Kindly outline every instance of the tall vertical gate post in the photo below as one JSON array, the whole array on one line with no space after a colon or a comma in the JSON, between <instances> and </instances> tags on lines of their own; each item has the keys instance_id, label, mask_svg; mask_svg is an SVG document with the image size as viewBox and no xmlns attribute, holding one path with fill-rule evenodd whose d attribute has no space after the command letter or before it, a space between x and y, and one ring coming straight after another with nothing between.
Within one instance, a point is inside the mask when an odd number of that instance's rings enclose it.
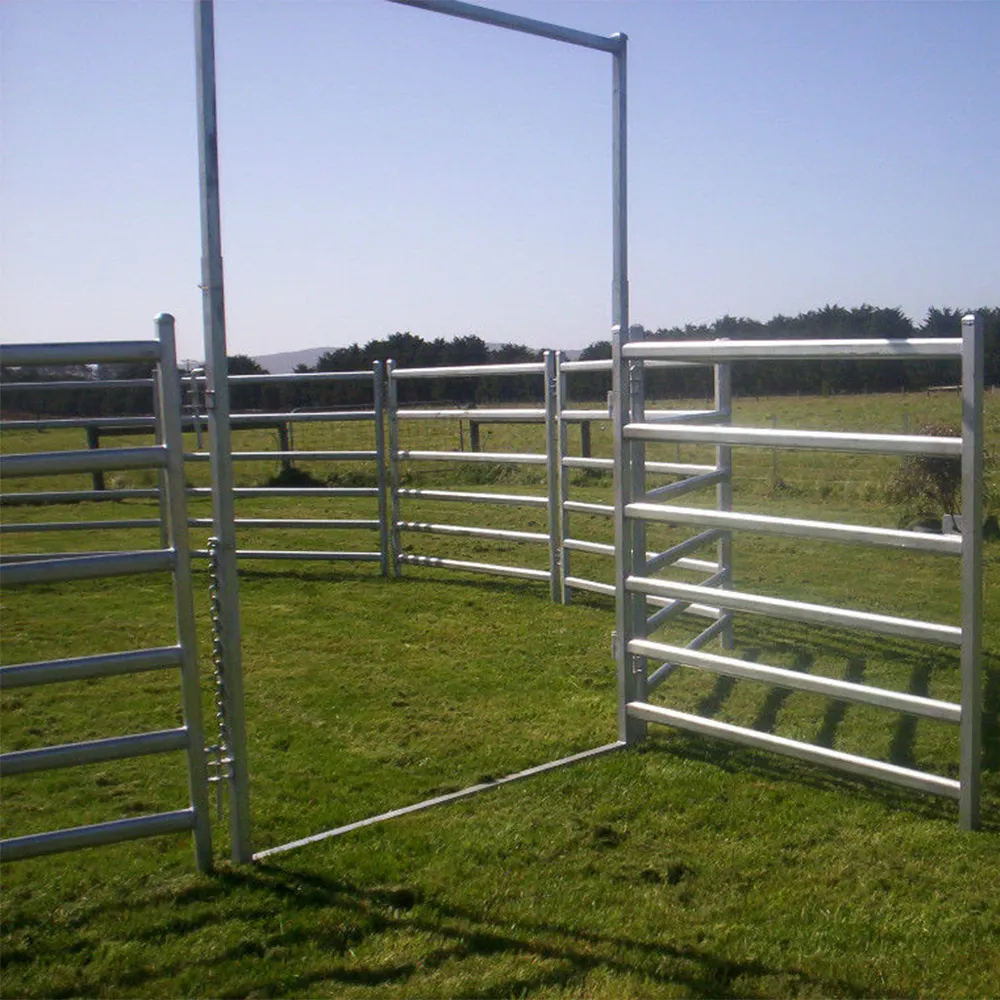
<instances>
[{"instance_id":1,"label":"tall vertical gate post","mask_svg":"<svg viewBox=\"0 0 1000 1000\"><path fill-rule=\"evenodd\" d=\"M562 367L564 359L562 352L556 352L556 399L555 403L557 419L559 514L560 584L559 603L570 604L571 592L565 582L570 573L570 551L564 543L570 535L569 513L565 508L565 503L569 496L569 470L564 463L569 451L568 440L569 424L562 419L562 413L567 407L567 376Z\"/></svg>"},{"instance_id":2,"label":"tall vertical gate post","mask_svg":"<svg viewBox=\"0 0 1000 1000\"><path fill-rule=\"evenodd\" d=\"M376 469L378 496L379 531L380 543L380 569L383 576L390 576L390 560L389 541L390 533L385 446L385 413L384 400L385 396L384 367L382 362L376 360L373 364L373 400L375 431Z\"/></svg>"},{"instance_id":3,"label":"tall vertical gate post","mask_svg":"<svg viewBox=\"0 0 1000 1000\"><path fill-rule=\"evenodd\" d=\"M212 866L212 841L208 797L208 786L193 597L189 533L185 487L180 383L176 365L174 316L161 313L154 322L162 349L154 386L159 416L157 424L162 430L162 444L166 447L167 465L161 478L164 498L161 504L168 543L174 554L174 584L177 633L182 655L180 670L183 717L187 735L189 793L194 815L195 858L198 870L209 871Z\"/></svg>"},{"instance_id":4,"label":"tall vertical gate post","mask_svg":"<svg viewBox=\"0 0 1000 1000\"><path fill-rule=\"evenodd\" d=\"M642 418L641 362L635 370L622 355L622 348L629 339L627 152L627 36L620 34L615 36L618 46L613 55L613 336L613 385L616 626L617 638L615 653L618 684L618 739L631 745L646 738L646 722L629 717L626 707L630 701L646 701L645 658L632 656L627 649L629 639L645 632L645 596L627 591L625 581L637 564L645 563L645 544L640 522L625 518L625 506L635 498L636 484L643 478L642 443L624 439L624 427L635 417ZM634 384L632 377L633 370L638 372L640 381ZM639 412L635 413L634 402L638 402Z\"/></svg>"},{"instance_id":5,"label":"tall vertical gate post","mask_svg":"<svg viewBox=\"0 0 1000 1000\"><path fill-rule=\"evenodd\" d=\"M559 603L563 592L562 581L561 506L560 474L561 470L560 432L558 378L558 352L547 350L544 354L544 401L546 416L546 459L548 511L550 594L553 602Z\"/></svg>"},{"instance_id":6,"label":"tall vertical gate post","mask_svg":"<svg viewBox=\"0 0 1000 1000\"><path fill-rule=\"evenodd\" d=\"M219 553L220 625L224 642L225 710L230 743L229 786L229 810L232 860L237 863L249 863L252 859L240 614L234 519L234 507L221 231L215 73L213 0L197 0L195 7L196 67L202 250L202 289L206 366L205 398L210 439L214 531Z\"/></svg>"},{"instance_id":7,"label":"tall vertical gate post","mask_svg":"<svg viewBox=\"0 0 1000 1000\"><path fill-rule=\"evenodd\" d=\"M962 511L961 622L962 633L961 660L960 784L959 816L960 828L967 830L977 829L980 824L980 793L982 705L981 647L984 453L983 444L984 326L982 316L966 315L962 321Z\"/></svg>"},{"instance_id":8,"label":"tall vertical gate post","mask_svg":"<svg viewBox=\"0 0 1000 1000\"><path fill-rule=\"evenodd\" d=\"M400 518L399 493L400 486L398 408L398 381L394 377L396 365L395 360L389 359L386 363L387 397L388 457L390 476L389 490L390 494L389 534L391 572L393 577L400 577L401 536L398 526Z\"/></svg>"},{"instance_id":9,"label":"tall vertical gate post","mask_svg":"<svg viewBox=\"0 0 1000 1000\"><path fill-rule=\"evenodd\" d=\"M732 383L730 362L714 365L714 409L722 415L721 423L732 424ZM732 446L722 445L716 447L716 466L724 475L716 488L716 508L722 511L732 511ZM721 572L725 574L718 585L723 589L731 589L733 585L732 556L732 532L727 530L721 536L717 544L717 559ZM728 650L734 649L733 612L723 610L720 616L725 623L720 634L721 647Z\"/></svg>"}]
</instances>

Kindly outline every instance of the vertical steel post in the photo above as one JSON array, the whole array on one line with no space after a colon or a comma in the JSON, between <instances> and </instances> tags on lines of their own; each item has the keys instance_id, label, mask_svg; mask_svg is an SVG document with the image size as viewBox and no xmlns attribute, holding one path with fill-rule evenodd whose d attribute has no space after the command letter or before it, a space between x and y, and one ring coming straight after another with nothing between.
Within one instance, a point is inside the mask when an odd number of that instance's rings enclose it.
<instances>
[{"instance_id":1,"label":"vertical steel post","mask_svg":"<svg viewBox=\"0 0 1000 1000\"><path fill-rule=\"evenodd\" d=\"M562 352L556 352L556 402L558 449L559 453L559 497L560 515L559 519L560 579L560 602L567 605L571 600L571 592L566 583L566 579L570 574L570 550L566 548L565 541L570 537L570 514L565 508L565 504L569 497L570 484L569 479L569 471L564 461L568 454L568 424L562 418L562 413L567 407L568 378L562 367L564 357Z\"/></svg>"},{"instance_id":2,"label":"vertical steel post","mask_svg":"<svg viewBox=\"0 0 1000 1000\"><path fill-rule=\"evenodd\" d=\"M189 793L195 820L194 835L196 864L200 871L209 871L212 867L212 839L209 808L207 775L192 584L190 548L186 501L180 382L176 364L174 317L168 314L160 314L155 321L161 352L154 389L159 401L157 427L157 435L167 451L167 466L160 481L165 494L162 501L163 517L170 546L174 552L173 578L178 640L181 648L181 690L184 722L187 733Z\"/></svg>"},{"instance_id":3,"label":"vertical steel post","mask_svg":"<svg viewBox=\"0 0 1000 1000\"><path fill-rule=\"evenodd\" d=\"M544 388L547 469L550 593L553 602L559 603L562 595L561 572L561 547L560 528L561 521L560 480L561 465L558 399L557 351L544 351Z\"/></svg>"},{"instance_id":4,"label":"vertical steel post","mask_svg":"<svg viewBox=\"0 0 1000 1000\"><path fill-rule=\"evenodd\" d=\"M388 503L385 446L384 369L382 362L376 360L373 364L373 398L378 499L379 534L380 542L380 565L382 575L387 577L389 573L390 558L389 551L389 536L390 532Z\"/></svg>"},{"instance_id":5,"label":"vertical steel post","mask_svg":"<svg viewBox=\"0 0 1000 1000\"><path fill-rule=\"evenodd\" d=\"M961 657L960 788L959 813L960 827L968 831L980 826L980 787L982 708L981 648L984 448L983 430L984 324L981 316L967 314L962 321L962 511L961 621L962 633Z\"/></svg>"},{"instance_id":6,"label":"vertical steel post","mask_svg":"<svg viewBox=\"0 0 1000 1000\"><path fill-rule=\"evenodd\" d=\"M645 598L626 590L625 579L635 570L637 545L642 533L635 530L638 522L626 520L624 508L632 499L636 478L634 442L625 440L624 428L632 416L632 385L630 367L621 350L629 338L629 319L627 211L627 36L615 35L618 47L613 54L613 291L612 313L614 450L616 619L616 661L618 684L618 722L619 740L631 744L641 741L646 736L646 722L628 717L627 702L646 699L644 663L627 652L628 641L636 632L637 617L645 613ZM643 562L646 555L643 550L639 556Z\"/></svg>"},{"instance_id":7,"label":"vertical steel post","mask_svg":"<svg viewBox=\"0 0 1000 1000\"><path fill-rule=\"evenodd\" d=\"M716 410L723 414L721 423L732 424L732 389L731 366L728 362L714 365L714 405ZM732 511L732 446L716 446L716 468L723 473L723 478L716 488L716 498L717 510ZM732 558L732 531L725 531L717 543L717 559L724 576L720 582L722 588L731 589L733 585ZM729 650L734 649L733 612L723 610L720 614L725 623L720 634L721 648Z\"/></svg>"},{"instance_id":8,"label":"vertical steel post","mask_svg":"<svg viewBox=\"0 0 1000 1000\"><path fill-rule=\"evenodd\" d=\"M398 382L394 377L396 365L395 360L387 359L386 364L387 392L388 454L390 477L390 511L389 534L392 577L400 577L401 538L398 526L400 518L399 489L400 488L398 410Z\"/></svg>"},{"instance_id":9,"label":"vertical steel post","mask_svg":"<svg viewBox=\"0 0 1000 1000\"><path fill-rule=\"evenodd\" d=\"M230 827L233 862L249 863L252 859L239 597L235 541L233 484L221 232L215 68L213 0L197 0L195 7L196 67L202 250L202 287L206 368L206 406L210 439L214 534L218 541L221 626L224 638L225 706L232 758L230 782Z\"/></svg>"}]
</instances>

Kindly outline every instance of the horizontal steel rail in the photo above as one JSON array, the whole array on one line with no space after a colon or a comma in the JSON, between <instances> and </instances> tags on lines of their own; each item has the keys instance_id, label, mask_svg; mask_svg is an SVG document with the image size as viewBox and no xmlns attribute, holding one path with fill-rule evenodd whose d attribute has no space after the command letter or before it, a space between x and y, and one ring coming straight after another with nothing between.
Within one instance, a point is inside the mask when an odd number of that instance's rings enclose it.
<instances>
[{"instance_id":1,"label":"horizontal steel rail","mask_svg":"<svg viewBox=\"0 0 1000 1000\"><path fill-rule=\"evenodd\" d=\"M961 646L962 632L960 627L860 611L731 591L705 593L705 587L672 581L631 576L626 579L626 586L630 591L674 598L696 600L710 598L722 607L729 610L821 625L858 629L884 635L891 635L954 646Z\"/></svg>"},{"instance_id":2,"label":"horizontal steel rail","mask_svg":"<svg viewBox=\"0 0 1000 1000\"><path fill-rule=\"evenodd\" d=\"M127 379L87 379L65 380L44 380L24 382L0 382L0 388L5 393L11 391L74 391L80 389L110 389L147 388L151 389L154 383L152 378L131 378Z\"/></svg>"},{"instance_id":3,"label":"horizontal steel rail","mask_svg":"<svg viewBox=\"0 0 1000 1000\"><path fill-rule=\"evenodd\" d=\"M546 410L541 408L480 409L448 408L446 409L399 409L396 413L397 420L424 420L447 419L471 420L482 423L544 423L546 419Z\"/></svg>"},{"instance_id":4,"label":"horizontal steel rail","mask_svg":"<svg viewBox=\"0 0 1000 1000\"><path fill-rule=\"evenodd\" d=\"M298 518L279 519L273 518L237 518L232 521L239 528L292 529L367 530L380 528L380 522L376 519L320 519ZM214 524L212 518L193 518L189 520L189 526L210 527Z\"/></svg>"},{"instance_id":5,"label":"horizontal steel rail","mask_svg":"<svg viewBox=\"0 0 1000 1000\"><path fill-rule=\"evenodd\" d=\"M613 505L593 503L580 501L570 501L568 500L563 502L563 506L566 511L592 515L597 516L613 516L614 512Z\"/></svg>"},{"instance_id":6,"label":"horizontal steel rail","mask_svg":"<svg viewBox=\"0 0 1000 1000\"><path fill-rule=\"evenodd\" d=\"M4 777L141 756L187 749L189 741L188 729L182 727L173 729L91 741L79 742L0 754L0 776Z\"/></svg>"},{"instance_id":7,"label":"horizontal steel rail","mask_svg":"<svg viewBox=\"0 0 1000 1000\"><path fill-rule=\"evenodd\" d=\"M547 544L550 536L546 533L476 527L472 526L439 524L424 522L400 521L394 525L400 531L486 539Z\"/></svg>"},{"instance_id":8,"label":"horizontal steel rail","mask_svg":"<svg viewBox=\"0 0 1000 1000\"><path fill-rule=\"evenodd\" d=\"M29 453L0 456L0 475L7 477L16 477L61 474L67 473L162 468L166 466L167 449L163 446L142 447Z\"/></svg>"},{"instance_id":9,"label":"horizontal steel rail","mask_svg":"<svg viewBox=\"0 0 1000 1000\"><path fill-rule=\"evenodd\" d=\"M337 372L314 372L269 374L251 374L229 375L227 380L230 385L255 384L292 384L313 382L318 383L353 381L370 381L373 376L372 369ZM206 377L202 374L192 376L197 384L202 385L206 383Z\"/></svg>"},{"instance_id":10,"label":"horizontal steel rail","mask_svg":"<svg viewBox=\"0 0 1000 1000\"><path fill-rule=\"evenodd\" d=\"M946 555L961 555L962 542L960 536L947 536L921 532L860 526L835 522L817 521L703 509L641 503L626 505L625 512L627 517L678 524L686 524L742 530L760 533L864 545L897 548Z\"/></svg>"},{"instance_id":11,"label":"horizontal steel rail","mask_svg":"<svg viewBox=\"0 0 1000 1000\"><path fill-rule=\"evenodd\" d=\"M736 726L710 719L646 703L632 702L626 706L629 716L651 722L665 724L701 735L718 738L757 749L773 751L802 760L823 765L867 778L875 778L905 787L958 800L961 785L958 781L814 745L804 743L756 730Z\"/></svg>"},{"instance_id":12,"label":"horizontal steel rail","mask_svg":"<svg viewBox=\"0 0 1000 1000\"><path fill-rule=\"evenodd\" d=\"M428 500L479 503L489 503L510 506L521 506L543 508L548 505L548 498L536 496L493 493L466 492L426 489L404 488L395 491L398 496L402 497Z\"/></svg>"},{"instance_id":13,"label":"horizontal steel rail","mask_svg":"<svg viewBox=\"0 0 1000 1000\"><path fill-rule=\"evenodd\" d=\"M674 598L663 594L651 593L646 595L646 601L662 604L659 610L649 617L646 622L646 634L652 633L690 608L695 601L689 598ZM699 595L712 602L713 609L717 615L722 606L717 598L720 585L724 585L729 580L729 567L723 567L702 583Z\"/></svg>"},{"instance_id":14,"label":"horizontal steel rail","mask_svg":"<svg viewBox=\"0 0 1000 1000\"><path fill-rule=\"evenodd\" d=\"M130 499L154 499L159 495L157 489L122 489L120 490L85 490L7 493L0 495L0 504L10 506L59 504L64 503L116 501Z\"/></svg>"},{"instance_id":15,"label":"horizontal steel rail","mask_svg":"<svg viewBox=\"0 0 1000 1000\"><path fill-rule=\"evenodd\" d=\"M98 428L134 430L137 435L147 433L157 425L154 417L130 416L129 417L67 417L31 419L0 420L0 430L37 430ZM185 421L186 426L194 423L189 419Z\"/></svg>"},{"instance_id":16,"label":"horizontal steel rail","mask_svg":"<svg viewBox=\"0 0 1000 1000\"><path fill-rule=\"evenodd\" d=\"M629 642L629 650L637 655L653 657L692 668L734 678L757 681L788 689L824 695L842 701L875 706L955 724L960 722L961 706L957 704L851 682L698 651L688 648L646 640L635 639Z\"/></svg>"},{"instance_id":17,"label":"horizontal steel rail","mask_svg":"<svg viewBox=\"0 0 1000 1000\"><path fill-rule=\"evenodd\" d=\"M330 551L284 550L251 550L238 548L236 552L237 561L250 560L315 561L332 561L375 562L380 561L381 556L380 552ZM197 550L191 554L201 557L208 557L208 550Z\"/></svg>"},{"instance_id":18,"label":"horizontal steel rail","mask_svg":"<svg viewBox=\"0 0 1000 1000\"><path fill-rule=\"evenodd\" d=\"M394 369L391 376L395 380L427 379L443 377L483 377L525 375L543 375L545 370L545 362L527 362L525 363L510 363L457 366L430 367L403 369Z\"/></svg>"},{"instance_id":19,"label":"horizontal steel rail","mask_svg":"<svg viewBox=\"0 0 1000 1000\"><path fill-rule=\"evenodd\" d=\"M59 531L84 531L146 529L160 528L161 523L160 519L130 519L65 522L28 522L0 524L0 534L16 534Z\"/></svg>"},{"instance_id":20,"label":"horizontal steel rail","mask_svg":"<svg viewBox=\"0 0 1000 1000\"><path fill-rule=\"evenodd\" d=\"M693 492L728 481L729 475L720 469L712 472L682 480L650 489L642 496L645 501L657 500L659 501Z\"/></svg>"},{"instance_id":21,"label":"horizontal steel rail","mask_svg":"<svg viewBox=\"0 0 1000 1000\"><path fill-rule=\"evenodd\" d=\"M232 461L273 461L282 460L305 461L374 461L377 457L377 452L364 450L352 451L259 451L231 452ZM210 462L212 452L205 451L185 453L184 461L199 462Z\"/></svg>"},{"instance_id":22,"label":"horizontal steel rail","mask_svg":"<svg viewBox=\"0 0 1000 1000\"><path fill-rule=\"evenodd\" d=\"M396 818L469 797L483 792L625 748L626 743L616 742L533 767L493 780L485 782L374 816L256 853L253 859L259 861L273 855L313 844Z\"/></svg>"},{"instance_id":23,"label":"horizontal steel rail","mask_svg":"<svg viewBox=\"0 0 1000 1000\"><path fill-rule=\"evenodd\" d=\"M564 548L574 551L580 551L605 556L613 556L615 552L614 545L587 540L571 538L565 538L564 543ZM681 555L669 561L671 565L675 565L679 568L702 572L717 573L720 569L720 565L716 562L704 560L686 558ZM654 556L654 553L647 553L648 557Z\"/></svg>"},{"instance_id":24,"label":"horizontal steel rail","mask_svg":"<svg viewBox=\"0 0 1000 1000\"><path fill-rule=\"evenodd\" d=\"M961 358L962 340L958 338L912 338L906 339L757 340L660 341L654 340L641 341L622 345L623 356L630 359L697 359L707 363L748 360L847 359Z\"/></svg>"},{"instance_id":25,"label":"horizontal steel rail","mask_svg":"<svg viewBox=\"0 0 1000 1000\"><path fill-rule=\"evenodd\" d=\"M0 841L0 861L6 862L89 847L112 844L146 837L192 831L195 826L195 811L191 808L43 833L28 835Z\"/></svg>"},{"instance_id":26,"label":"horizontal steel rail","mask_svg":"<svg viewBox=\"0 0 1000 1000\"><path fill-rule=\"evenodd\" d=\"M590 592L613 598L615 597L615 589L614 585L572 576L568 576L565 582L567 587L571 589ZM671 606L678 603L686 605L682 608L682 612L697 616L715 619L719 614L719 608L698 603L687 604L683 602L667 602L666 600L653 597L647 597L647 603L660 606Z\"/></svg>"},{"instance_id":27,"label":"horizontal steel rail","mask_svg":"<svg viewBox=\"0 0 1000 1000\"><path fill-rule=\"evenodd\" d=\"M378 489L374 487L310 487L306 488L292 487L235 487L231 492L237 497L377 497ZM186 490L188 496L212 496L211 487L193 487Z\"/></svg>"},{"instance_id":28,"label":"horizontal steel rail","mask_svg":"<svg viewBox=\"0 0 1000 1000\"><path fill-rule=\"evenodd\" d=\"M563 361L561 365L561 371L566 373L589 372L611 372L612 364L612 359ZM649 370L699 367L706 367L709 363L694 361L661 361L647 361L645 367Z\"/></svg>"},{"instance_id":29,"label":"horizontal steel rail","mask_svg":"<svg viewBox=\"0 0 1000 1000\"><path fill-rule=\"evenodd\" d=\"M545 454L531 453L512 453L449 451L419 451L404 449L397 453L398 460L415 461L440 461L491 464L545 465L548 459Z\"/></svg>"},{"instance_id":30,"label":"horizontal steel rail","mask_svg":"<svg viewBox=\"0 0 1000 1000\"><path fill-rule=\"evenodd\" d=\"M669 462L646 461L645 466L646 473L677 475L698 475L715 471L716 467L712 465ZM566 468L613 470L613 458L597 458L573 456L567 456L562 458L562 465Z\"/></svg>"},{"instance_id":31,"label":"horizontal steel rail","mask_svg":"<svg viewBox=\"0 0 1000 1000\"><path fill-rule=\"evenodd\" d=\"M0 667L0 690L9 690L22 687L136 673L181 666L183 654L180 644L140 650L17 664Z\"/></svg>"},{"instance_id":32,"label":"horizontal steel rail","mask_svg":"<svg viewBox=\"0 0 1000 1000\"><path fill-rule=\"evenodd\" d=\"M38 583L88 579L169 571L174 568L175 556L173 550L138 551L92 554L17 563L0 563L0 585L6 586Z\"/></svg>"},{"instance_id":33,"label":"horizontal steel rail","mask_svg":"<svg viewBox=\"0 0 1000 1000\"><path fill-rule=\"evenodd\" d=\"M686 644L685 648L689 650L697 650L725 632L730 626L730 618L723 615ZM676 670L678 664L670 662L664 662L647 676L647 692L651 693Z\"/></svg>"},{"instance_id":34,"label":"horizontal steel rail","mask_svg":"<svg viewBox=\"0 0 1000 1000\"><path fill-rule=\"evenodd\" d=\"M102 342L31 344L14 344L0 345L0 363L4 366L58 366L74 364L157 362L161 359L162 349L159 341L114 341Z\"/></svg>"},{"instance_id":35,"label":"horizontal steel rail","mask_svg":"<svg viewBox=\"0 0 1000 1000\"><path fill-rule=\"evenodd\" d=\"M625 436L633 440L680 442L700 444L720 444L732 446L767 447L801 450L900 455L920 455L960 459L962 444L961 438L866 433L782 430L769 428L664 426L648 423L628 424L624 429Z\"/></svg>"},{"instance_id":36,"label":"horizontal steel rail","mask_svg":"<svg viewBox=\"0 0 1000 1000\"><path fill-rule=\"evenodd\" d=\"M398 558L401 563L430 567L462 571L548 582L550 577L549 571L503 565L451 559L405 553L400 553Z\"/></svg>"},{"instance_id":37,"label":"horizontal steel rail","mask_svg":"<svg viewBox=\"0 0 1000 1000\"><path fill-rule=\"evenodd\" d=\"M255 413L233 413L230 418L232 426L286 423L374 421L375 417L374 410L314 411L298 411Z\"/></svg>"}]
</instances>

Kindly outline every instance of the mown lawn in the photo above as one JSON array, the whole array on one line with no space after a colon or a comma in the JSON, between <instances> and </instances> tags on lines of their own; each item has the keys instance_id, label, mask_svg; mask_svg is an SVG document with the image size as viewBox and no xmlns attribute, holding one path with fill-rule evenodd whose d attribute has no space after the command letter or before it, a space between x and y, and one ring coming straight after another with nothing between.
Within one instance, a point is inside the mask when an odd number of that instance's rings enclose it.
<instances>
[{"instance_id":1,"label":"mown lawn","mask_svg":"<svg viewBox=\"0 0 1000 1000\"><path fill-rule=\"evenodd\" d=\"M980 833L958 832L955 805L653 727L645 745L285 855L248 869L228 865L225 820L215 822L217 873L196 875L187 838L163 838L9 865L3 873L0 987L4 996L871 996L1000 996L1000 596L1000 544L986 548L984 824ZM401 580L385 582L374 565L246 563L241 582L255 848L260 849L615 739L610 603L584 594L564 608L549 603L547 586L409 568ZM735 542L736 584L743 589L950 622L957 621L957 567L939 558L747 536ZM951 726L681 670L657 692L656 700L717 718L954 775L958 742ZM168 587L156 578L10 590L3 594L3 663L167 642L171 633ZM0 827L4 836L179 807L186 793L182 759L169 756L5 779ZM175 725L179 700L174 676L149 675L13 691L0 698L4 751ZM746 618L737 619L738 656L948 698L957 697L957 655L926 645ZM884 499L888 469L881 461L777 455L736 453L738 507L894 525L899 515ZM955 397L747 401L740 416L750 423L894 430L950 420ZM544 567L542 548L409 536L414 551ZM544 529L544 511L412 504L412 518ZM247 546L371 548L370 533L306 533L293 539L262 531L245 536ZM109 539L89 533L3 536L6 551L104 547ZM372 516L364 502L332 504L283 501L282 516ZM153 515L148 504L62 507L63 519ZM495 427L483 448L533 447L530 428ZM537 479L499 474L474 488L542 492ZM573 572L610 580L609 561L576 554ZM572 495L607 502L608 482L580 476ZM4 450L65 447L53 434L37 445L5 434ZM413 482L444 484L453 469L409 470ZM573 526L585 537L606 538L607 523L581 517ZM5 507L4 520L49 520L53 512ZM1000 407L993 393L987 415L993 448L1000 437ZM249 485L277 470L264 465L239 471ZM155 545L153 532L132 532L129 544ZM683 640L699 626L688 621L667 634ZM211 720L207 654L204 659L206 720ZM595 453L605 453L607 432L595 427ZM207 653L207 602L202 601L200 632ZM249 500L239 512L264 515L264 504Z\"/></svg>"}]
</instances>

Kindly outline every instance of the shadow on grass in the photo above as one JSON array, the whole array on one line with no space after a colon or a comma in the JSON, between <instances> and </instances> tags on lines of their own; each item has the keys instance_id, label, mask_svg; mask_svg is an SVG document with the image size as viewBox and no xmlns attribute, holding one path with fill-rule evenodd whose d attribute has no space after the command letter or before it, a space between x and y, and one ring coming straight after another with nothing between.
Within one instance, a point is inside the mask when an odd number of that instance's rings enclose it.
<instances>
[{"instance_id":1,"label":"shadow on grass","mask_svg":"<svg viewBox=\"0 0 1000 1000\"><path fill-rule=\"evenodd\" d=\"M585 994L591 973L608 974L651 987L680 987L686 996L718 998L762 994L860 997L870 994L870 986L839 978L815 976L798 967L731 958L710 949L659 937L597 932L543 919L520 918L513 926L508 917L429 895L411 886L366 886L306 870L264 865L252 869L223 871L174 895L162 890L145 896L77 912L72 923L83 928L102 918L112 938L161 945L172 939L189 957L92 971L85 966L71 984L51 984L46 996L101 995L122 991L141 993L145 985L168 981L193 968L211 967L216 974L212 984L218 996L271 996L358 985L427 990L423 978L448 963L448 985L436 984L445 994L503 997L554 987ZM231 920L242 940L207 952L198 942L216 924L220 933ZM5 966L20 961L57 961L56 946L46 955L46 937L40 934L31 955L5 955ZM486 985L475 985L483 976L482 958L497 958L498 976ZM120 916L147 910L143 930L136 934ZM358 958L355 951L376 952L382 937L386 958ZM398 954L405 939L406 958Z\"/></svg>"}]
</instances>

